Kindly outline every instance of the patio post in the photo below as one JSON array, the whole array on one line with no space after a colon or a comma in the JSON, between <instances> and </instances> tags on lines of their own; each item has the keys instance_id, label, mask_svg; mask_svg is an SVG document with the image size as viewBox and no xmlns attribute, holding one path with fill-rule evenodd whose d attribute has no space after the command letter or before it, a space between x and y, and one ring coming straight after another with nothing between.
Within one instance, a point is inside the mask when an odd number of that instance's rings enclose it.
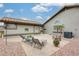
<instances>
[{"instance_id":1,"label":"patio post","mask_svg":"<svg viewBox=\"0 0 79 59\"><path fill-rule=\"evenodd\" d=\"M6 46L7 44L7 24L5 25L6 27Z\"/></svg>"}]
</instances>

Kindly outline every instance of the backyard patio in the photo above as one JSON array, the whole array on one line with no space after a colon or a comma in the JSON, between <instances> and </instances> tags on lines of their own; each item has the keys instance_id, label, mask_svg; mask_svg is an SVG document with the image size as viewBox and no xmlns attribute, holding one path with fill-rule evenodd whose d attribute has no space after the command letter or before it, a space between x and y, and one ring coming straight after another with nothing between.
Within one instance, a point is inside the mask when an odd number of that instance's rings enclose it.
<instances>
[{"instance_id":1,"label":"backyard patio","mask_svg":"<svg viewBox=\"0 0 79 59\"><path fill-rule=\"evenodd\" d=\"M45 47L44 45L42 48L43 49L39 49L35 47L32 45L32 46L26 42L21 41L24 40L19 36L14 36L14 38L12 37L8 37L8 42L21 42L19 43L23 46L22 47L27 55L28 56L48 56L54 53L60 49L61 47L65 47L63 46L67 44L70 42L62 39L61 43L60 43L59 47L55 47L53 44L53 42L52 35L44 34L40 34L38 35L31 35L35 38L36 38L40 40L40 43L42 41L46 41Z\"/></svg>"},{"instance_id":2,"label":"backyard patio","mask_svg":"<svg viewBox=\"0 0 79 59\"><path fill-rule=\"evenodd\" d=\"M59 50L52 54L52 56L79 56L79 38L72 38L74 39L69 41L71 42L69 43L63 47L59 49Z\"/></svg>"},{"instance_id":3,"label":"backyard patio","mask_svg":"<svg viewBox=\"0 0 79 59\"><path fill-rule=\"evenodd\" d=\"M71 55L75 56L73 55L79 55L79 47L78 49L79 45L79 39L77 38L67 39L65 38L61 40L59 47L55 47L53 44L53 42L52 35L44 34L40 34L38 35L32 35L33 37L39 39L41 41L46 41L46 44L41 48L43 49L39 49L35 47L32 45L32 46L26 42L23 42L23 39L19 36L11 36L7 37L7 44L6 46L5 42L6 44L5 39L0 39L0 55L5 56L27 56L25 55L30 56L73 56Z\"/></svg>"},{"instance_id":4,"label":"backyard patio","mask_svg":"<svg viewBox=\"0 0 79 59\"><path fill-rule=\"evenodd\" d=\"M5 40L6 39L0 39L0 56L25 56L26 55L20 43L19 42L15 43L17 42L7 42L7 46Z\"/></svg>"}]
</instances>

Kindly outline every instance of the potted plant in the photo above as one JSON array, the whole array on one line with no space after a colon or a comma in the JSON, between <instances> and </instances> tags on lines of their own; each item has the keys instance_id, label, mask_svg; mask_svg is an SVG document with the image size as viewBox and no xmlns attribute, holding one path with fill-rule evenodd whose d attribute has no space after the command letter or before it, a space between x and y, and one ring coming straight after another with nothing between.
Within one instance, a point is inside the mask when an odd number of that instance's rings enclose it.
<instances>
[{"instance_id":1,"label":"potted plant","mask_svg":"<svg viewBox=\"0 0 79 59\"><path fill-rule=\"evenodd\" d=\"M53 42L54 46L57 47L59 46L60 42L58 38L55 38Z\"/></svg>"},{"instance_id":2,"label":"potted plant","mask_svg":"<svg viewBox=\"0 0 79 59\"><path fill-rule=\"evenodd\" d=\"M57 36L59 40L60 41L61 41L61 37L63 32L64 25L62 24L58 24L54 26L54 30L55 29L57 33L60 33L60 36L57 35Z\"/></svg>"}]
</instances>

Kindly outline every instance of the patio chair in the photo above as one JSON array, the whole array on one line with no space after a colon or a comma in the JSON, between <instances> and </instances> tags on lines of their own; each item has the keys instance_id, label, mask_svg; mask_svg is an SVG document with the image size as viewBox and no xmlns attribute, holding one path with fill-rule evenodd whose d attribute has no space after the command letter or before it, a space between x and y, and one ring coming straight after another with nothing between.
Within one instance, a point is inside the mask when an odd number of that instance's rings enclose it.
<instances>
[{"instance_id":1,"label":"patio chair","mask_svg":"<svg viewBox=\"0 0 79 59\"><path fill-rule=\"evenodd\" d=\"M25 37L21 35L19 35L24 41L25 39Z\"/></svg>"},{"instance_id":2,"label":"patio chair","mask_svg":"<svg viewBox=\"0 0 79 59\"><path fill-rule=\"evenodd\" d=\"M23 39L24 39L24 42L27 42L31 44L32 46L32 38L30 39L28 35L27 38L22 35L19 36Z\"/></svg>"},{"instance_id":3,"label":"patio chair","mask_svg":"<svg viewBox=\"0 0 79 59\"><path fill-rule=\"evenodd\" d=\"M37 39L32 38L33 43L36 45L38 45L38 49L39 47L41 49L44 45L43 41L41 44L40 41Z\"/></svg>"}]
</instances>

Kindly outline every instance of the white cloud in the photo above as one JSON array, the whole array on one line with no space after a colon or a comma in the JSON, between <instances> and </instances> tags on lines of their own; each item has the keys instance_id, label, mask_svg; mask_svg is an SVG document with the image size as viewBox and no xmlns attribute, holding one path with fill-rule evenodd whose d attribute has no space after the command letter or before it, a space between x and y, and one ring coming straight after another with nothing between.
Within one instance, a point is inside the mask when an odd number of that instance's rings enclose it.
<instances>
[{"instance_id":1,"label":"white cloud","mask_svg":"<svg viewBox=\"0 0 79 59\"><path fill-rule=\"evenodd\" d=\"M33 7L32 10L34 12L39 13L48 12L48 9L40 5L37 5Z\"/></svg>"},{"instance_id":2,"label":"white cloud","mask_svg":"<svg viewBox=\"0 0 79 59\"><path fill-rule=\"evenodd\" d=\"M40 3L40 5L46 7L57 6L61 6L70 5L74 5L75 3L74 4L70 3L69 4L67 3L62 4L64 3Z\"/></svg>"},{"instance_id":3,"label":"white cloud","mask_svg":"<svg viewBox=\"0 0 79 59\"><path fill-rule=\"evenodd\" d=\"M40 3L40 5L45 7L49 7L55 5L52 3Z\"/></svg>"},{"instance_id":4,"label":"white cloud","mask_svg":"<svg viewBox=\"0 0 79 59\"><path fill-rule=\"evenodd\" d=\"M28 18L24 17L20 17L20 19L25 20L30 20Z\"/></svg>"},{"instance_id":5,"label":"white cloud","mask_svg":"<svg viewBox=\"0 0 79 59\"><path fill-rule=\"evenodd\" d=\"M52 6L59 6L60 4L48 3L39 3L41 4L36 4L32 9L32 11L36 13L40 13L49 12L52 8Z\"/></svg>"},{"instance_id":6,"label":"white cloud","mask_svg":"<svg viewBox=\"0 0 79 59\"><path fill-rule=\"evenodd\" d=\"M36 16L36 19L39 20L44 20L43 17L39 16Z\"/></svg>"},{"instance_id":7,"label":"white cloud","mask_svg":"<svg viewBox=\"0 0 79 59\"><path fill-rule=\"evenodd\" d=\"M12 9L7 9L4 11L5 15L5 16L10 17L11 17L11 14L15 11Z\"/></svg>"},{"instance_id":8,"label":"white cloud","mask_svg":"<svg viewBox=\"0 0 79 59\"><path fill-rule=\"evenodd\" d=\"M15 11L12 9L7 9L3 12L6 13L13 13Z\"/></svg>"},{"instance_id":9,"label":"white cloud","mask_svg":"<svg viewBox=\"0 0 79 59\"><path fill-rule=\"evenodd\" d=\"M49 16L45 19L47 19L51 18L51 16Z\"/></svg>"},{"instance_id":10,"label":"white cloud","mask_svg":"<svg viewBox=\"0 0 79 59\"><path fill-rule=\"evenodd\" d=\"M26 20L31 20L31 21L33 20L26 17L19 17L19 19Z\"/></svg>"},{"instance_id":11,"label":"white cloud","mask_svg":"<svg viewBox=\"0 0 79 59\"><path fill-rule=\"evenodd\" d=\"M41 3L39 4L45 7L57 6L61 6L70 5L72 4L63 3L65 4L61 3L63 4L59 3Z\"/></svg>"},{"instance_id":12,"label":"white cloud","mask_svg":"<svg viewBox=\"0 0 79 59\"><path fill-rule=\"evenodd\" d=\"M4 5L5 4L0 4L0 8L2 8Z\"/></svg>"},{"instance_id":13,"label":"white cloud","mask_svg":"<svg viewBox=\"0 0 79 59\"><path fill-rule=\"evenodd\" d=\"M44 18L40 16L36 16L36 20L38 20L42 25L44 23L45 19Z\"/></svg>"}]
</instances>

